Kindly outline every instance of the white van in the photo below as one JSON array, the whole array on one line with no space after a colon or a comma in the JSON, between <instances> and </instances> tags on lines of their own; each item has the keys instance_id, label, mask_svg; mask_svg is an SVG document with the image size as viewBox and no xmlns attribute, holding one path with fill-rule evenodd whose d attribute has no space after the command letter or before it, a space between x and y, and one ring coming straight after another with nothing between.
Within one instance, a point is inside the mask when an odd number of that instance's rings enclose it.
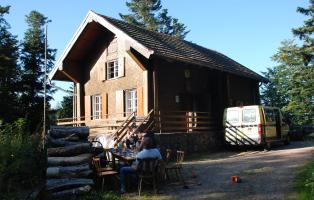
<instances>
[{"instance_id":1,"label":"white van","mask_svg":"<svg viewBox=\"0 0 314 200\"><path fill-rule=\"evenodd\" d=\"M282 114L279 108L273 107L269 107L258 105L235 107L226 108L224 112L224 121L223 121L225 137L225 141L230 145L264 145L268 148L270 148L272 142L282 141L286 144L288 144L290 140L289 133L289 127L287 123L283 120Z\"/></svg>"}]
</instances>

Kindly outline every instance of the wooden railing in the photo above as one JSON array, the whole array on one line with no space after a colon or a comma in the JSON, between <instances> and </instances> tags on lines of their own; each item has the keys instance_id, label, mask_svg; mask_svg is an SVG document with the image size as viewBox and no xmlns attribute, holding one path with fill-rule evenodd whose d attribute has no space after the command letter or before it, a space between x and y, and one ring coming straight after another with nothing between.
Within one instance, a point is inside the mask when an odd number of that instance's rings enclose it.
<instances>
[{"instance_id":1,"label":"wooden railing","mask_svg":"<svg viewBox=\"0 0 314 200\"><path fill-rule=\"evenodd\" d=\"M101 116L92 116L94 115L89 116L85 116L70 118L65 118L57 119L57 125L82 125L86 124L86 122L94 121L95 120L104 121L108 122L113 121L114 124L116 120L125 120L127 115L128 117L130 113L125 113L125 112L123 113L117 113L109 114L105 114Z\"/></svg>"},{"instance_id":2,"label":"wooden railing","mask_svg":"<svg viewBox=\"0 0 314 200\"><path fill-rule=\"evenodd\" d=\"M164 133L179 132L201 132L210 131L216 129L217 127L216 121L209 112L178 111L170 111L150 110L150 112L144 117L139 120L136 119L135 113L128 114L124 113L111 114L107 115L103 115L101 119L92 120L94 116L89 116L87 117L83 116L79 118L70 118L58 119L57 125L82 125L87 123L85 122L97 122L97 127L115 127L114 130L116 138L120 141L125 136L126 132L126 128L131 125L132 122L136 122L137 128L135 131L139 132L145 132L148 130L153 130L156 132ZM143 128L144 124L146 126Z\"/></svg>"},{"instance_id":3,"label":"wooden railing","mask_svg":"<svg viewBox=\"0 0 314 200\"><path fill-rule=\"evenodd\" d=\"M207 112L202 112L182 111L156 111L155 114L155 131L162 132L160 133L175 132L202 132L209 131L213 130L217 128L216 123L216 122L211 115L211 113Z\"/></svg>"},{"instance_id":4,"label":"wooden railing","mask_svg":"<svg viewBox=\"0 0 314 200\"><path fill-rule=\"evenodd\" d=\"M118 143L124 138L127 133L127 127L128 127L134 122L135 116L135 112L134 112L130 114L127 118L120 126L117 130L114 135L115 137L116 143Z\"/></svg>"}]
</instances>

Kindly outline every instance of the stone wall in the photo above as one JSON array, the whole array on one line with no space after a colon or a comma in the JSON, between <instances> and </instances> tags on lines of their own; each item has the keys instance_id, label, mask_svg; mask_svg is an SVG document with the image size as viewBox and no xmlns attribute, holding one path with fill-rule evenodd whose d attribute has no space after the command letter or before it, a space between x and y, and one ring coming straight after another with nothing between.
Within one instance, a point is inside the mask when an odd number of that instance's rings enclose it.
<instances>
[{"instance_id":1,"label":"stone wall","mask_svg":"<svg viewBox=\"0 0 314 200\"><path fill-rule=\"evenodd\" d=\"M163 154L164 155L166 149L172 149L173 151L180 150L185 151L187 155L188 154L192 153L201 152L215 151L221 148L223 144L223 143L219 137L218 138L219 133L215 132L200 132L186 133L182 133L176 132L178 133L156 133L155 135L157 142L160 147L160 149Z\"/></svg>"}]
</instances>

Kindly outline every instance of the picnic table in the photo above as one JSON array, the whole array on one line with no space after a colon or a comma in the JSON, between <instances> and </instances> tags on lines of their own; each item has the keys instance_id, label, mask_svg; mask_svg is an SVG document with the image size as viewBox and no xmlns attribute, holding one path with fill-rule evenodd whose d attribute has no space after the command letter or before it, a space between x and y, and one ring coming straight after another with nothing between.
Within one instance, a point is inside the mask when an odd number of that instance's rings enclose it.
<instances>
[{"instance_id":1,"label":"picnic table","mask_svg":"<svg viewBox=\"0 0 314 200\"><path fill-rule=\"evenodd\" d=\"M128 164L131 164L136 158L136 152L132 151L134 150L127 149L123 152L122 150L113 149L111 150L112 156L112 164L114 169L116 169L116 159L119 159L117 160L122 161Z\"/></svg>"}]
</instances>

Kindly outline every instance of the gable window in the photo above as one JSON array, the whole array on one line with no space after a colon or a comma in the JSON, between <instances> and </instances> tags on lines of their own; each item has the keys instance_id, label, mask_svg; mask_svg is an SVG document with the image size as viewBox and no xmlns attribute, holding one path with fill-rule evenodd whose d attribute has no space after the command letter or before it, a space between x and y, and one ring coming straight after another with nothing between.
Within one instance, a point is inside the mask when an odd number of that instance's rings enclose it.
<instances>
[{"instance_id":1,"label":"gable window","mask_svg":"<svg viewBox=\"0 0 314 200\"><path fill-rule=\"evenodd\" d=\"M93 121L95 119L100 119L101 117L101 110L102 106L101 104L102 100L100 95L93 95L92 98L92 117Z\"/></svg>"},{"instance_id":2,"label":"gable window","mask_svg":"<svg viewBox=\"0 0 314 200\"><path fill-rule=\"evenodd\" d=\"M137 94L136 89L131 89L133 90L125 90L125 111L128 115L129 114L133 112L136 112L137 110Z\"/></svg>"},{"instance_id":3,"label":"gable window","mask_svg":"<svg viewBox=\"0 0 314 200\"><path fill-rule=\"evenodd\" d=\"M114 60L107 63L107 79L113 79L118 77L119 73L119 69L118 60Z\"/></svg>"}]
</instances>

